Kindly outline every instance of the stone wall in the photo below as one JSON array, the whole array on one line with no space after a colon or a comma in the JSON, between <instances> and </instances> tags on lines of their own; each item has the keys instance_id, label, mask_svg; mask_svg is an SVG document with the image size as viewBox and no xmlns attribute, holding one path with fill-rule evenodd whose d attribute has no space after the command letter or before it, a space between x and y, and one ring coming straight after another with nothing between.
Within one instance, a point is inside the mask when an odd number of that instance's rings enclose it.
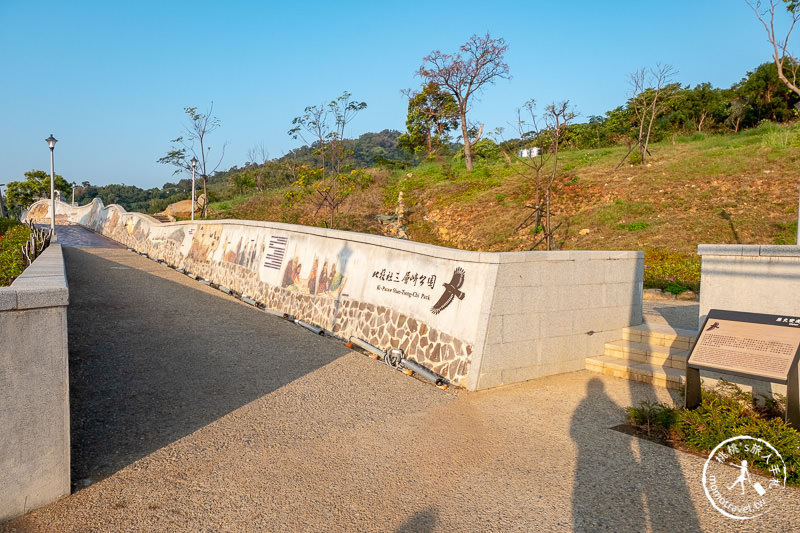
<instances>
[{"instance_id":1,"label":"stone wall","mask_svg":"<svg viewBox=\"0 0 800 533\"><path fill-rule=\"evenodd\" d=\"M716 309L800 317L800 246L756 245L700 245L697 251L701 258L700 325L704 321L710 309Z\"/></svg>"},{"instance_id":2,"label":"stone wall","mask_svg":"<svg viewBox=\"0 0 800 533\"><path fill-rule=\"evenodd\" d=\"M758 313L784 316L788 319L800 319L800 245L698 245L698 253L701 257L700 326L704 323L710 309ZM722 373L702 370L701 375L705 385L711 385L721 379L735 383L745 390L767 397L777 394L785 396L788 390L785 385Z\"/></svg>"},{"instance_id":3,"label":"stone wall","mask_svg":"<svg viewBox=\"0 0 800 533\"><path fill-rule=\"evenodd\" d=\"M70 456L67 328L68 292L60 244L52 243L9 287L0 287L0 336L2 343L0 354L0 467L2 482L0 493L0 523L57 500L70 493Z\"/></svg>"},{"instance_id":4,"label":"stone wall","mask_svg":"<svg viewBox=\"0 0 800 533\"><path fill-rule=\"evenodd\" d=\"M96 201L78 208L57 202L57 223L78 223L172 266L245 295L271 309L316 324L345 339L356 336L382 349L401 347L408 356L447 378L451 383L475 390L582 368L585 357L602 353L603 341L619 337L621 327L641 323L643 254L639 252L555 252L487 253L456 250L385 237L278 223L236 220L159 223L154 218ZM29 218L43 223L49 218L49 202L31 205Z\"/></svg>"},{"instance_id":5,"label":"stone wall","mask_svg":"<svg viewBox=\"0 0 800 533\"><path fill-rule=\"evenodd\" d=\"M485 341L479 356L473 359L473 373L470 377L470 388L481 389L525 380L540 376L583 369L585 358L593 354L602 354L605 343L619 338L621 328L642 323L643 252L567 251L497 254L498 268L493 297L489 311Z\"/></svg>"}]
</instances>

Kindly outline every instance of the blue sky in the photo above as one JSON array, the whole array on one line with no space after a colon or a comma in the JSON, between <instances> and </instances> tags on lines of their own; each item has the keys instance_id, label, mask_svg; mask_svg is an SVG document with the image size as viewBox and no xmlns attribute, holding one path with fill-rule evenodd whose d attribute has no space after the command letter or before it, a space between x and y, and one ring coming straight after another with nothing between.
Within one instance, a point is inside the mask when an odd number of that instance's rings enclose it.
<instances>
[{"instance_id":1,"label":"blue sky","mask_svg":"<svg viewBox=\"0 0 800 533\"><path fill-rule=\"evenodd\" d=\"M162 1L98 1L0 0L0 182L22 179L25 170L50 168L46 138L52 133L59 141L55 151L55 171L70 181L90 181L94 184L122 183L148 188L176 180L170 167L156 163L186 124L185 105L206 109L212 103L222 126L209 137L212 153L228 143L221 169L246 163L249 149L262 143L274 158L302 144L285 133L306 106L333 100L345 90L369 105L345 132L350 137L387 128L404 130L407 101L400 91L421 84L414 74L429 51L455 52L471 35L488 33L507 40L511 80L501 80L486 89L473 106L469 117L491 129L514 123L516 109L532 97L541 105L568 99L583 121L624 103L630 91L627 75L639 68L662 63L674 66L677 81L691 86L704 81L725 89L770 57L764 31L744 0L674 0L670 2L611 1L533 2L489 1L384 2Z\"/></svg>"}]
</instances>

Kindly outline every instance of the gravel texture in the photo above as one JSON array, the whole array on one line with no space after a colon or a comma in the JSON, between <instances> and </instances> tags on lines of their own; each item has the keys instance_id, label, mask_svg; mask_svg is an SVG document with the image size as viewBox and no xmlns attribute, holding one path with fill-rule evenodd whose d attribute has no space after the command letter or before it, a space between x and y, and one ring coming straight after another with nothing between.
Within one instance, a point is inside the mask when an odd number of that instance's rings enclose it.
<instances>
[{"instance_id":1,"label":"gravel texture","mask_svg":"<svg viewBox=\"0 0 800 533\"><path fill-rule=\"evenodd\" d=\"M73 457L74 494L0 527L0 531L393 531L397 532L458 531L771 531L800 531L800 492L789 489L765 516L749 521L730 520L713 509L704 494L701 482L704 459L609 429L624 421L624 408L645 399L670 399L668 391L582 370L482 392L437 389L298 327L254 309L131 252L110 248L65 248L72 303L69 310Z\"/></svg>"}]
</instances>

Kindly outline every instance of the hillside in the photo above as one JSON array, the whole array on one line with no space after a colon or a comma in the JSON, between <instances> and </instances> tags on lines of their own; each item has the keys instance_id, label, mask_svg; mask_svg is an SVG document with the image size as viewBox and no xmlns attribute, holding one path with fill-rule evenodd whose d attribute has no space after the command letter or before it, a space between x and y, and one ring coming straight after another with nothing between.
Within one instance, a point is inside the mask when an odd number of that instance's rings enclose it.
<instances>
[{"instance_id":1,"label":"hillside","mask_svg":"<svg viewBox=\"0 0 800 533\"><path fill-rule=\"evenodd\" d=\"M701 243L788 244L795 243L800 167L800 126L767 124L735 134L707 136L701 133L651 145L651 158L647 166L625 164L615 169L627 150L624 146L591 150L562 150L553 195L554 221L563 223L556 233L560 249L613 249L664 250L692 257ZM468 173L456 163L428 163L400 171L374 170L375 185L348 198L337 218L337 228L376 233L383 231L375 215L394 213L399 191L404 193L409 239L468 250L497 251L528 250L536 240L533 227L518 228L529 212L530 184L520 165L499 161L480 160L475 171ZM324 216L314 214L308 205L285 206L281 190L219 205L223 216L321 225Z\"/></svg>"}]
</instances>

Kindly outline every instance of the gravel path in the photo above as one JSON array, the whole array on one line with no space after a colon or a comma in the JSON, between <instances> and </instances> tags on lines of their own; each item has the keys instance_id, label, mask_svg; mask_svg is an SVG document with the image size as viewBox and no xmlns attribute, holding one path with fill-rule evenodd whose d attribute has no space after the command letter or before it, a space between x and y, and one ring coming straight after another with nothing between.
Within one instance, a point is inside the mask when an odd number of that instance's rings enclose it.
<instances>
[{"instance_id":1,"label":"gravel path","mask_svg":"<svg viewBox=\"0 0 800 533\"><path fill-rule=\"evenodd\" d=\"M74 479L81 480L71 496L0 527L0 531L64 532L71 531L447 531L796 531L800 529L800 491L789 490L765 516L744 522L723 517L706 501L701 482L704 459L608 429L624 421L624 407L646 399L670 399L665 391L583 370L483 392L443 391L392 370L329 339L325 339L245 305L126 250L65 248L72 302L69 310Z\"/></svg>"}]
</instances>

